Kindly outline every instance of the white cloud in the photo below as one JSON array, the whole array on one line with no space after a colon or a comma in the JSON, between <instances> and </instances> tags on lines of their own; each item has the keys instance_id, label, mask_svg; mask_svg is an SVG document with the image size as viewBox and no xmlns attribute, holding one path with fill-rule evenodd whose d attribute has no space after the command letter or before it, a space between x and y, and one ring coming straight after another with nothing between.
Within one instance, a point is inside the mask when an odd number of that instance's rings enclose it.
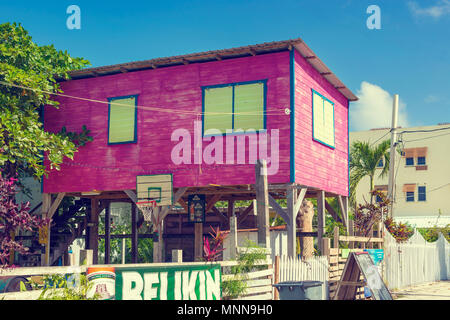
<instances>
[{"instance_id":1,"label":"white cloud","mask_svg":"<svg viewBox=\"0 0 450 320\"><path fill-rule=\"evenodd\" d=\"M436 4L429 7L423 8L418 5L416 1L409 1L408 5L413 14L417 16L428 16L437 19L443 16L450 14L450 0L440 0L436 2Z\"/></svg>"},{"instance_id":2,"label":"white cloud","mask_svg":"<svg viewBox=\"0 0 450 320\"><path fill-rule=\"evenodd\" d=\"M376 85L363 81L360 88L357 93L359 100L351 104L350 109L350 126L352 131L358 131L367 130L375 128L391 128L392 120L393 96L387 91ZM408 123L406 109L406 104L400 99L399 103L398 122L398 126L407 127Z\"/></svg>"},{"instance_id":3,"label":"white cloud","mask_svg":"<svg viewBox=\"0 0 450 320\"><path fill-rule=\"evenodd\" d=\"M435 103L440 101L440 98L438 96L430 94L426 98L425 96L424 102L428 104Z\"/></svg>"}]
</instances>

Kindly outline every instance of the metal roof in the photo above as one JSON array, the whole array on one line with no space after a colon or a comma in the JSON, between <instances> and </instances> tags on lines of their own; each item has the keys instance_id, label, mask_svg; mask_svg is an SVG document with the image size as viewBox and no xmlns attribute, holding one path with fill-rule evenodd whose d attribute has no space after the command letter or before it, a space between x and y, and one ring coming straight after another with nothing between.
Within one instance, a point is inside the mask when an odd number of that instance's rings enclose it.
<instances>
[{"instance_id":1,"label":"metal roof","mask_svg":"<svg viewBox=\"0 0 450 320\"><path fill-rule=\"evenodd\" d=\"M350 101L359 100L331 71L314 53L303 41L300 37L296 39L264 43L227 49L209 51L197 53L139 61L131 62L72 71L69 73L72 79L76 79L103 76L120 73L124 73L146 69L153 69L178 65L207 62L249 56L253 56L263 54L296 49L307 61L312 66L327 80Z\"/></svg>"}]
</instances>

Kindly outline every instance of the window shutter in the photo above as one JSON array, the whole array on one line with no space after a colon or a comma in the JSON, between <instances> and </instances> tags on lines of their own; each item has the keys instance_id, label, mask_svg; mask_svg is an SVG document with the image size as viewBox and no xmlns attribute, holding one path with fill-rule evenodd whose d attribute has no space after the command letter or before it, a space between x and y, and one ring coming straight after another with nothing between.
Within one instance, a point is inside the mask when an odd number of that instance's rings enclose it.
<instances>
[{"instance_id":1,"label":"window shutter","mask_svg":"<svg viewBox=\"0 0 450 320\"><path fill-rule=\"evenodd\" d=\"M227 129L232 129L232 121L233 87L228 85L228 87L206 88L204 92L204 130L205 134L208 129L215 129L219 130L225 134Z\"/></svg>"},{"instance_id":2,"label":"window shutter","mask_svg":"<svg viewBox=\"0 0 450 320\"><path fill-rule=\"evenodd\" d=\"M253 83L255 84L237 85L234 88L234 111L235 115L234 120L234 131L239 129L246 130L250 129L259 130L264 129L264 83Z\"/></svg>"},{"instance_id":3,"label":"window shutter","mask_svg":"<svg viewBox=\"0 0 450 320\"><path fill-rule=\"evenodd\" d=\"M136 142L136 97L128 97L126 98L114 98L110 99L109 110L109 131L108 143L117 143Z\"/></svg>"}]
</instances>

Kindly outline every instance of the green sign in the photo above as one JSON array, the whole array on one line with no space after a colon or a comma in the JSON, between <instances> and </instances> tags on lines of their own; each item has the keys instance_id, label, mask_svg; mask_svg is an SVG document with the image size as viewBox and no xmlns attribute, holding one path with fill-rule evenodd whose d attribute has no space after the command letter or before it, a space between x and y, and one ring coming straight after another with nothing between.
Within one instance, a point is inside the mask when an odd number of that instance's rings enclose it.
<instances>
[{"instance_id":1,"label":"green sign","mask_svg":"<svg viewBox=\"0 0 450 320\"><path fill-rule=\"evenodd\" d=\"M152 266L134 267L115 267L115 300L221 300L221 269L219 264L207 264L209 265L178 266L150 267Z\"/></svg>"}]
</instances>

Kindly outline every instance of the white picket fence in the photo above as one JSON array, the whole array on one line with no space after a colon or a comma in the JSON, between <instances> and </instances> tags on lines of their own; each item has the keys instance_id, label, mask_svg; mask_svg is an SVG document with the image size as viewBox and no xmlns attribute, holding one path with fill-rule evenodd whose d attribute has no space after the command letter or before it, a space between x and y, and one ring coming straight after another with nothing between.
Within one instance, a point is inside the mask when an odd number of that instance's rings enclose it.
<instances>
[{"instance_id":1,"label":"white picket fence","mask_svg":"<svg viewBox=\"0 0 450 320\"><path fill-rule=\"evenodd\" d=\"M450 245L441 233L436 242L432 243L426 241L418 231L406 242L399 244L395 240L388 232L385 232L385 241L384 243L385 255L384 278L390 290L399 289L410 286L424 283L450 279Z\"/></svg>"},{"instance_id":2,"label":"white picket fence","mask_svg":"<svg viewBox=\"0 0 450 320\"><path fill-rule=\"evenodd\" d=\"M328 293L329 269L328 258L325 256L312 257L303 261L300 258L283 255L280 258L280 269L279 282L290 281L304 281L308 280L315 281L319 281L323 282L323 294L322 298L328 301Z\"/></svg>"}]
</instances>

